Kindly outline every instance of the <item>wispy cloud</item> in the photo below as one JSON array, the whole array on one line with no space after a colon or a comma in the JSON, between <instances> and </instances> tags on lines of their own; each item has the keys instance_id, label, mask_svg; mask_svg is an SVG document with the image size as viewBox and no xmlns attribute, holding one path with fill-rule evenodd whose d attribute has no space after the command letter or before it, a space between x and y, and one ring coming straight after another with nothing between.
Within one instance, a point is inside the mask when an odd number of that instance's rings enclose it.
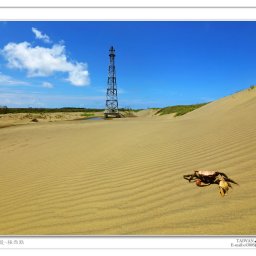
<instances>
[{"instance_id":1,"label":"wispy cloud","mask_svg":"<svg viewBox=\"0 0 256 256\"><path fill-rule=\"evenodd\" d=\"M101 102L104 102L105 97L99 96L78 96L68 95L70 96L64 95L49 95L41 93L35 92L27 93L20 91L16 91L8 92L2 91L0 95L0 105L5 105L15 107L41 107L43 106L48 107L69 106L77 106L94 107L98 106L103 107Z\"/></svg>"},{"instance_id":2,"label":"wispy cloud","mask_svg":"<svg viewBox=\"0 0 256 256\"><path fill-rule=\"evenodd\" d=\"M51 41L48 35L44 34L36 28L32 27L32 31L35 35L36 39L42 40L43 42L47 43L51 43Z\"/></svg>"},{"instance_id":3,"label":"wispy cloud","mask_svg":"<svg viewBox=\"0 0 256 256\"><path fill-rule=\"evenodd\" d=\"M19 43L8 43L0 52L4 56L8 63L8 67L14 69L27 70L27 77L47 77L52 75L56 72L60 72L69 74L66 80L75 86L84 86L89 85L90 81L86 63L69 61L66 55L65 45L61 44L56 44L49 48L37 46L33 47L30 43L26 42Z\"/></svg>"},{"instance_id":4,"label":"wispy cloud","mask_svg":"<svg viewBox=\"0 0 256 256\"><path fill-rule=\"evenodd\" d=\"M29 85L29 83L27 82L22 81L18 80L15 79L9 76L5 75L0 72L0 85L10 86Z\"/></svg>"},{"instance_id":5,"label":"wispy cloud","mask_svg":"<svg viewBox=\"0 0 256 256\"><path fill-rule=\"evenodd\" d=\"M43 82L42 85L43 88L49 88L50 89L54 87L52 83L48 82Z\"/></svg>"}]
</instances>

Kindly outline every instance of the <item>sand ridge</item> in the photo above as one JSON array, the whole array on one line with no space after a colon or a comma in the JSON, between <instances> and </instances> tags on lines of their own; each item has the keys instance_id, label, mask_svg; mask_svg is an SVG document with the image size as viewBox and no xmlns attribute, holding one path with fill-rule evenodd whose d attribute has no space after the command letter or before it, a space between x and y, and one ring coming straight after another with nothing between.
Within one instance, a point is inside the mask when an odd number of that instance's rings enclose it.
<instances>
[{"instance_id":1,"label":"sand ridge","mask_svg":"<svg viewBox=\"0 0 256 256\"><path fill-rule=\"evenodd\" d=\"M74 235L244 235L256 234L255 172L256 160L255 156L256 144L256 120L254 116L256 109L256 90L247 90L212 103L181 117L175 118L152 117L144 113L141 117L110 120L39 123L25 126L9 127L0 130L0 160L1 164L0 195L1 202L0 209L0 233L4 235L8 234L53 235L59 234ZM231 190L225 198L220 197L217 186L199 188L183 179L182 175L191 173L196 169L222 170L241 185Z\"/></svg>"}]
</instances>

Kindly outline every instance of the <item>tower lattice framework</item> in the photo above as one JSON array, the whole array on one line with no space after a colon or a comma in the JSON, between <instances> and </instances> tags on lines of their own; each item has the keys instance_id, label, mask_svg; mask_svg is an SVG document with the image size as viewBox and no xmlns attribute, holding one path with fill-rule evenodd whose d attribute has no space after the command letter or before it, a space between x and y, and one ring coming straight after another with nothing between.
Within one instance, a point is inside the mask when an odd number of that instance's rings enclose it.
<instances>
[{"instance_id":1,"label":"tower lattice framework","mask_svg":"<svg viewBox=\"0 0 256 256\"><path fill-rule=\"evenodd\" d=\"M112 45L109 51L110 62L108 70L108 84L106 96L106 105L104 114L106 118L110 116L120 117L120 115L118 109L118 105L117 88L116 79L115 60L115 50Z\"/></svg>"}]
</instances>

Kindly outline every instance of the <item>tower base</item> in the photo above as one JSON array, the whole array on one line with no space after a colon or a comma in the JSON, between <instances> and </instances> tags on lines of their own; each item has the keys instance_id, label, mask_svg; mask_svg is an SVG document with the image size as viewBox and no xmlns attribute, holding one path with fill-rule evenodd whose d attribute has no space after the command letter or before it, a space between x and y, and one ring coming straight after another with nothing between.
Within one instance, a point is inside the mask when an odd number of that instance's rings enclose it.
<instances>
[{"instance_id":1,"label":"tower base","mask_svg":"<svg viewBox=\"0 0 256 256\"><path fill-rule=\"evenodd\" d=\"M121 116L119 112L104 112L104 117L107 118L114 118L112 117L116 118L120 118Z\"/></svg>"}]
</instances>

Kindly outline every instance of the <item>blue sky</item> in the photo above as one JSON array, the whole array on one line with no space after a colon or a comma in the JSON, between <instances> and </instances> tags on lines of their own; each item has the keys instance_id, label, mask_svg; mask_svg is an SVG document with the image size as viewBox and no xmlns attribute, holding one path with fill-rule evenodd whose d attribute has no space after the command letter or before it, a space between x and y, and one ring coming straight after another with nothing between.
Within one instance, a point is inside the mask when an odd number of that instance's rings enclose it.
<instances>
[{"instance_id":1,"label":"blue sky","mask_svg":"<svg viewBox=\"0 0 256 256\"><path fill-rule=\"evenodd\" d=\"M191 104L212 101L246 88L256 83L256 22L190 22L156 21L134 22L130 21L96 22L89 21L57 22L28 22L0 22L0 105L6 105L10 107L73 107L104 108L109 60L108 51L112 44L116 50L116 66L119 106L137 108L160 107L181 104Z\"/></svg>"}]
</instances>

